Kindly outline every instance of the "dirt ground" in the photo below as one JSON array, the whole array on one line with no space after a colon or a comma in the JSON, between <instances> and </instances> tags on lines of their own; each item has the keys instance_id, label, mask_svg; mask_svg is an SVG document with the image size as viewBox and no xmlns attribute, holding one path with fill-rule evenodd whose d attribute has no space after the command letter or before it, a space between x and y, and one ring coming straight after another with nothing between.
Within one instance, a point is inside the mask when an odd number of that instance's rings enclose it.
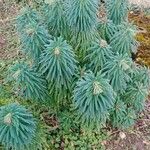
<instances>
[{"instance_id":1,"label":"dirt ground","mask_svg":"<svg viewBox=\"0 0 150 150\"><path fill-rule=\"evenodd\" d=\"M136 123L135 126L127 131L124 132L116 130L112 131L111 132L110 140L106 141L105 142L106 150L150 150L150 103L149 99L146 103L145 107L145 111L144 111L140 114L139 118ZM124 135L121 135L122 134Z\"/></svg>"},{"instance_id":2,"label":"dirt ground","mask_svg":"<svg viewBox=\"0 0 150 150\"><path fill-rule=\"evenodd\" d=\"M18 49L18 42L17 34L15 28L15 19L18 13L19 8L20 7L13 2L14 1L5 0L4 2L1 0L0 1L0 60L7 60L13 57L16 57Z\"/></svg>"}]
</instances>

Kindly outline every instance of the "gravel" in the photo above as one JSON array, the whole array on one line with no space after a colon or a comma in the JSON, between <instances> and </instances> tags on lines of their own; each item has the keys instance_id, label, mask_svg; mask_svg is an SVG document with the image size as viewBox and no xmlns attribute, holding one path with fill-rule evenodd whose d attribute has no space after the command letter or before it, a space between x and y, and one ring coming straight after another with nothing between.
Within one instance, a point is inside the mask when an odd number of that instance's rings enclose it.
<instances>
[{"instance_id":1,"label":"gravel","mask_svg":"<svg viewBox=\"0 0 150 150\"><path fill-rule=\"evenodd\" d=\"M135 4L141 7L142 6L146 8L150 8L150 0L129 0L129 3Z\"/></svg>"}]
</instances>

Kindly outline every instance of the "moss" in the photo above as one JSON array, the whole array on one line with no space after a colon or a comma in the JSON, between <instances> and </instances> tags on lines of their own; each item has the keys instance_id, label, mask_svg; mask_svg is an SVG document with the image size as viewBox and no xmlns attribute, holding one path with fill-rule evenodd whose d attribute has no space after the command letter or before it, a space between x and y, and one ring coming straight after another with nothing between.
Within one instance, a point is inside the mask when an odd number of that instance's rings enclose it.
<instances>
[{"instance_id":1,"label":"moss","mask_svg":"<svg viewBox=\"0 0 150 150\"><path fill-rule=\"evenodd\" d=\"M138 29L142 29L144 30L139 33L138 33L136 37L137 39L140 43L140 44L137 55L136 62L138 62L140 64L145 65L150 67L150 16L146 16L141 13L137 14L129 14L129 19L130 21L134 21L134 23L140 28Z\"/></svg>"}]
</instances>

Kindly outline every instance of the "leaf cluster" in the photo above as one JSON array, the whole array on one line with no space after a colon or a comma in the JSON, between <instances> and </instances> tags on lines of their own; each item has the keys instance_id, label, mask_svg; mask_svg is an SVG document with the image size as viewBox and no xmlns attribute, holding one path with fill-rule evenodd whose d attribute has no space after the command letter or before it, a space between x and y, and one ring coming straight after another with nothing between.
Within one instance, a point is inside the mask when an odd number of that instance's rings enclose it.
<instances>
[{"instance_id":1,"label":"leaf cluster","mask_svg":"<svg viewBox=\"0 0 150 150\"><path fill-rule=\"evenodd\" d=\"M44 100L45 107L56 110L56 114L60 114L61 110L67 109L68 114L64 117L62 113L61 124L64 131L70 130L70 124L74 124L74 119L69 117L71 111L69 107L72 107L80 127L82 125L80 132L86 127L94 129L98 129L103 126L107 126L107 122L118 128L127 128L133 125L139 112L144 109L144 103L147 97L150 86L150 81L149 70L145 67L136 65L131 58L132 53L136 53L138 44L135 39L136 31L136 27L127 21L127 9L128 7L127 0L108 0L105 2L106 12L104 19L98 17L100 3L99 0L56 0L54 1L45 1L41 7L36 10L31 7L27 7L17 18L17 28L20 39L21 50L25 56L24 62L22 60L11 67L8 73L8 79L14 84L13 87L17 90L17 94L25 98L41 105ZM88 141L95 143L89 136L87 140L86 136L74 143L72 147L76 147L76 145L87 145ZM13 144L13 134L8 137L6 129L1 138L11 141L9 143L16 147L16 143L20 143L18 138ZM66 138L63 132L56 143L58 148L60 148L61 141L69 142L77 137ZM28 118L24 118L24 122L28 122ZM28 113L23 116L22 113L20 117L25 117ZM93 148L87 146L88 150ZM10 108L10 105L4 108ZM18 117L14 116L20 121Z\"/></svg>"}]
</instances>

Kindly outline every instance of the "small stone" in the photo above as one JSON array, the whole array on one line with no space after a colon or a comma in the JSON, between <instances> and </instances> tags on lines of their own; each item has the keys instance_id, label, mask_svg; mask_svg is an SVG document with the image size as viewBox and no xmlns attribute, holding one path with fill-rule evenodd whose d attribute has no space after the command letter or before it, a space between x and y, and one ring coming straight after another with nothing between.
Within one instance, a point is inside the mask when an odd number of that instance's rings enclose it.
<instances>
[{"instance_id":1,"label":"small stone","mask_svg":"<svg viewBox=\"0 0 150 150\"><path fill-rule=\"evenodd\" d=\"M150 142L146 141L144 141L142 142L146 145L150 145Z\"/></svg>"},{"instance_id":2,"label":"small stone","mask_svg":"<svg viewBox=\"0 0 150 150\"><path fill-rule=\"evenodd\" d=\"M133 14L135 12L131 11L130 10L130 14Z\"/></svg>"},{"instance_id":3,"label":"small stone","mask_svg":"<svg viewBox=\"0 0 150 150\"><path fill-rule=\"evenodd\" d=\"M119 135L121 139L125 139L126 138L126 134L124 132L120 132Z\"/></svg>"},{"instance_id":4,"label":"small stone","mask_svg":"<svg viewBox=\"0 0 150 150\"><path fill-rule=\"evenodd\" d=\"M107 141L105 140L101 142L101 145L105 146L107 143Z\"/></svg>"}]
</instances>

